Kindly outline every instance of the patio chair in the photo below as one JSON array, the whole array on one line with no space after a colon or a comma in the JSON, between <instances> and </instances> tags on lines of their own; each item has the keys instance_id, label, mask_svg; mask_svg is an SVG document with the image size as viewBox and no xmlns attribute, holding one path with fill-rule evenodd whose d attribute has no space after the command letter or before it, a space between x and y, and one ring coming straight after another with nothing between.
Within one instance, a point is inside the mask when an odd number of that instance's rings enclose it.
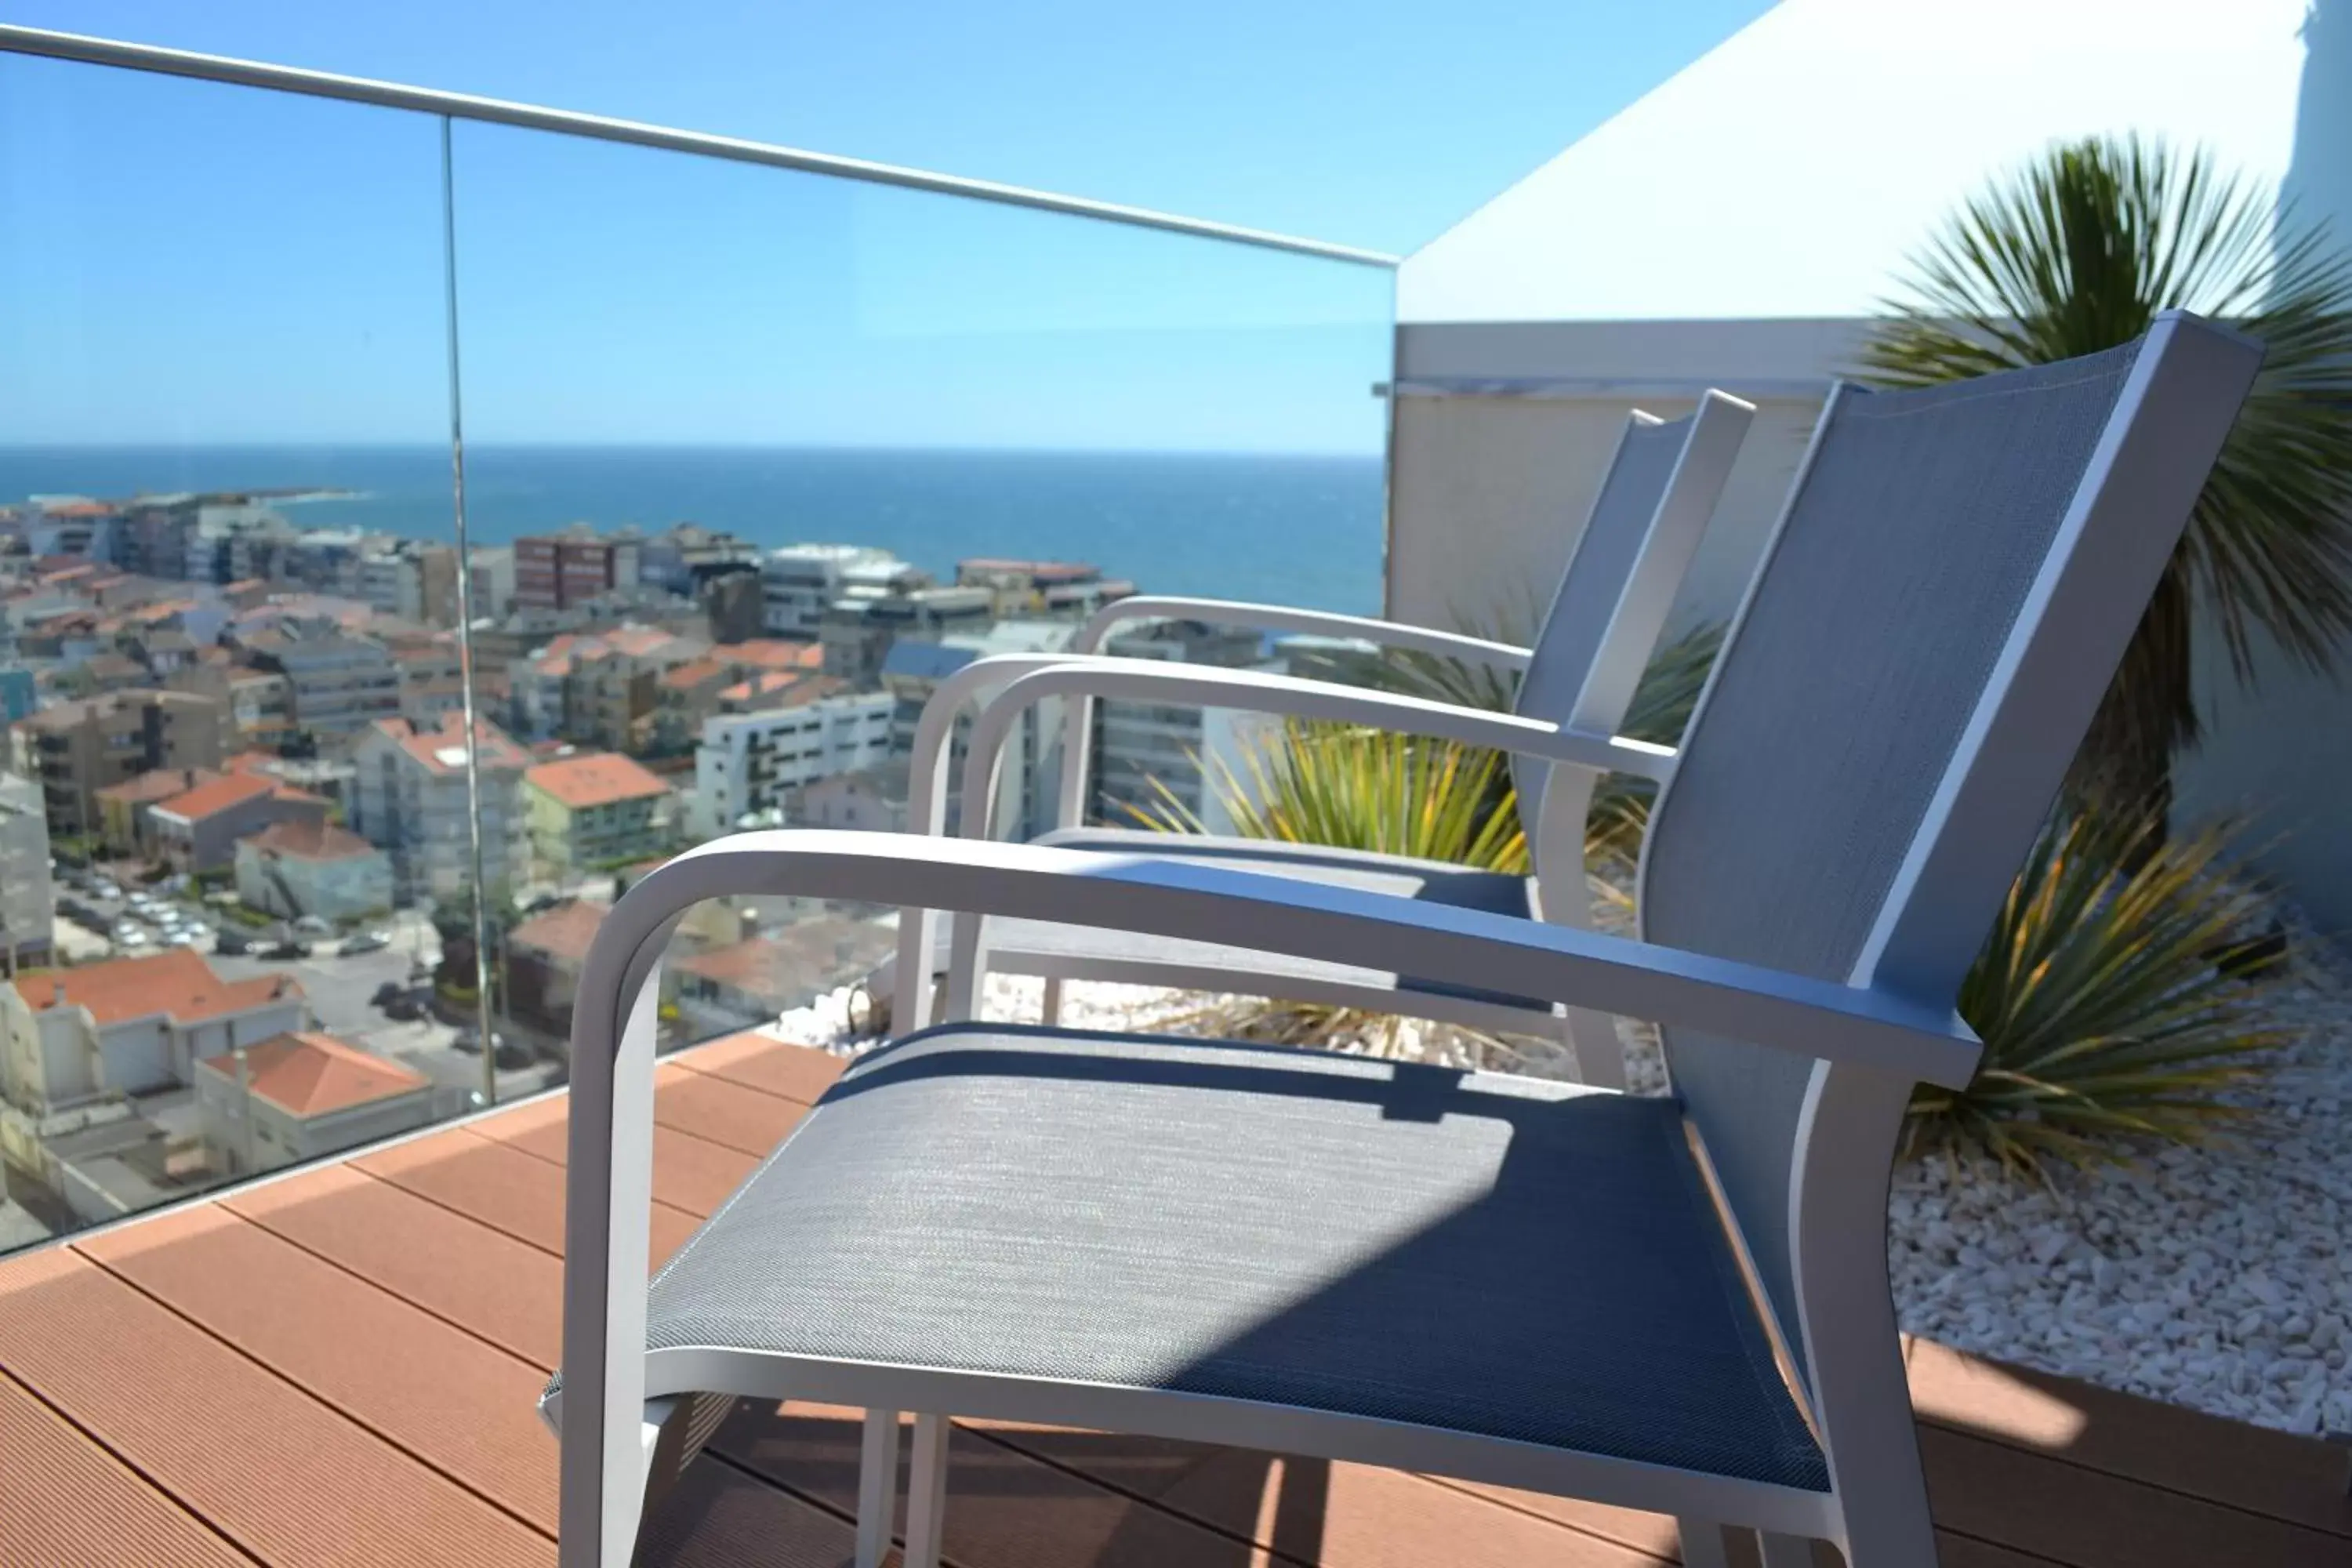
<instances>
[{"instance_id":1,"label":"patio chair","mask_svg":"<svg viewBox=\"0 0 2352 1568\"><path fill-rule=\"evenodd\" d=\"M629 1560L647 1489L734 1396L813 1399L866 1409L857 1561L875 1564L890 1544L903 1410L914 1417L904 1560L934 1568L945 1522L949 1413L1226 1444L1465 1478L1677 1516L1688 1564L1721 1563L1730 1530L1752 1531L1769 1568L1804 1562L1809 1538L1834 1542L1852 1568L1913 1568L1937 1561L1886 1272L1885 1212L1892 1158L1914 1083L1965 1085L1981 1055L1953 1001L2184 524L2261 359L2257 343L2172 313L2136 344L2085 359L1916 393L1835 393L1693 723L1644 844L1639 940L1190 860L919 836L788 831L729 837L686 853L629 890L597 932L577 994L569 1144L563 1371L548 1395L561 1432L563 1568L614 1568ZM902 1038L855 1062L779 1148L646 1285L656 965L674 922L698 900L748 892L862 899L1244 943L1654 1019L1664 1030L1671 1098L1240 1043L957 1022Z\"/></svg>"},{"instance_id":2,"label":"patio chair","mask_svg":"<svg viewBox=\"0 0 2352 1568\"><path fill-rule=\"evenodd\" d=\"M1486 667L1517 677L1515 712L1528 721L1608 735L1622 720L1753 418L1751 404L1709 390L1691 415L1665 422L1637 411L1629 419L1531 648L1328 612L1222 601L1142 596L1106 605L1080 630L1073 653L1091 657L1116 626L1140 619L1188 619L1264 630L1326 633ZM1622 1088L1625 1070L1612 1021L1601 1014L1350 966L1040 921L991 921L987 968L1045 977L1045 1022L1055 1022L1062 981L1087 978L1214 989L1362 1007L1557 1039L1570 1048L1584 1081ZM1213 862L1586 927L1592 914L1583 855L1585 816L1597 775L1522 750L1511 757L1519 811L1537 876L1522 877L1413 858L1222 837L1075 826L1082 819L1093 697L1080 689L1066 698L1057 829L1038 841L1077 847L1192 854ZM1071 662L1070 656L1013 656L978 661L928 702L910 764L910 827L943 831L946 796L940 772L953 722L968 702L1031 670ZM932 996L911 977L945 975L950 957L933 913L905 910L891 972L900 1030L920 1026ZM961 807L965 834L992 836L994 746ZM1111 658L1090 662L1175 677L1168 701L1183 704L1187 667ZM1624 764L1646 774L1672 753L1633 747ZM1297 688L1374 695L1334 681L1297 681ZM1491 712L1453 709L1475 727ZM928 969L912 955L931 952Z\"/></svg>"}]
</instances>

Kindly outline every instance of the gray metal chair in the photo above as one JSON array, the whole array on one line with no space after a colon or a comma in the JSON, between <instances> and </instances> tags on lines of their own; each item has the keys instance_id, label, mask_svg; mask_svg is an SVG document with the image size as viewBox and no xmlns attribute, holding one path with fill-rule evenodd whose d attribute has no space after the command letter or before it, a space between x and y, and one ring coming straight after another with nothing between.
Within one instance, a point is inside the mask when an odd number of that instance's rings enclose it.
<instances>
[{"instance_id":1,"label":"gray metal chair","mask_svg":"<svg viewBox=\"0 0 2352 1568\"><path fill-rule=\"evenodd\" d=\"M1223 865L1578 926L1591 924L1583 852L1585 818L1597 773L1555 763L1545 743L1562 734L1610 736L1621 721L1752 420L1752 405L1711 390L1690 415L1667 422L1636 412L1627 423L1532 648L1332 613L1220 601L1139 596L1104 607L1082 629L1073 651L1089 657L1120 623L1180 617L1255 628L1336 634L1500 669L1517 676L1511 766L1536 877L1520 877L1400 856L1118 827L1081 827L1094 693L1083 689L1066 697L1057 828L1037 841L1082 848L1183 854ZM1584 1082L1623 1086L1622 1052L1609 1017L1534 998L1449 986L1412 972L1396 973L1223 944L1176 943L1128 932L1051 921L989 921L986 967L1046 978L1045 1022L1056 1022L1061 982L1078 978L1210 989L1360 1007L1560 1040L1572 1049ZM1067 655L980 660L930 699L919 725L910 771L910 825L919 831L943 831L947 799L942 773L952 725L967 703L1034 669L1072 662ZM932 1000L912 976L943 977L955 963L935 915L902 910L893 1016L918 1027ZM1456 717L1491 744L1491 710L1433 704L1325 681L1258 677L1339 700L1354 721L1380 724L1383 714L1426 721L1432 707ZM991 837L998 736L972 749L960 818L966 835ZM1087 664L1141 674L1162 702L1186 704L1197 668L1147 660L1088 658ZM1620 764L1648 776L1672 754L1658 748L1622 748ZM963 973L976 976L977 921L960 923Z\"/></svg>"},{"instance_id":2,"label":"gray metal chair","mask_svg":"<svg viewBox=\"0 0 2352 1568\"><path fill-rule=\"evenodd\" d=\"M2259 363L2259 345L2188 317L2168 316L2125 350L1926 392L1834 396L1696 716L1644 846L1639 940L1163 858L899 835L785 832L721 839L656 870L614 908L589 954L575 1008L562 1383L562 1563L589 1568L628 1561L646 1490L729 1397L814 1398L867 1409L859 1562L887 1549L903 1410L917 1411L905 1552L911 1568L936 1563L945 1511L947 1412L1219 1442L1445 1474L1677 1515L1689 1563L1721 1562L1727 1530L1755 1531L1769 1568L1802 1562L1808 1537L1835 1542L1853 1568L1910 1568L1937 1559L1885 1271L1885 1205L1893 1152L1914 1083L1965 1084L1980 1054L1953 1000L2184 523ZM1664 1028L1673 1099L1231 1043L951 1022L862 1058L646 1287L656 964L677 915L698 900L744 891L865 899L1227 941L1655 1019Z\"/></svg>"}]
</instances>

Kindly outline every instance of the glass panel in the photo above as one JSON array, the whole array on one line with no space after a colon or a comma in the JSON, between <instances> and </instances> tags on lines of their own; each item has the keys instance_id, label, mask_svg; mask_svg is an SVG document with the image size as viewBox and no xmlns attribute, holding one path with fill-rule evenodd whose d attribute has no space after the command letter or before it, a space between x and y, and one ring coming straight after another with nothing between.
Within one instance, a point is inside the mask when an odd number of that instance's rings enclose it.
<instances>
[{"instance_id":1,"label":"glass panel","mask_svg":"<svg viewBox=\"0 0 2352 1568\"><path fill-rule=\"evenodd\" d=\"M1382 270L944 196L485 126L457 126L454 155L470 531L495 564L482 677L514 738L551 758L519 793L533 827L512 877L530 915L504 938L507 1016L530 1038L560 1038L593 910L641 863L677 843L766 824L895 827L905 820L907 757L923 700L949 672L990 651L1062 649L1095 606L1132 591L1273 600L1363 613L1378 609L1391 282ZM868 969L887 942L877 910L751 900L688 922L667 966L674 1041L767 1020ZM1199 757L1232 728L1195 712L1110 714L1099 730L1101 810L1150 796L1154 778L1199 803ZM1014 746L1002 791L1007 833L1050 825L1064 738L1051 711ZM1257 635L1135 625L1118 651L1258 665L1280 655Z\"/></svg>"},{"instance_id":2,"label":"glass panel","mask_svg":"<svg viewBox=\"0 0 2352 1568\"><path fill-rule=\"evenodd\" d=\"M0 785L0 895L14 984L0 984L0 1154L5 1154L0 1245L16 1245L430 1121L467 1108L480 1080L479 1052L457 1048L464 988L432 985L445 928L471 922L467 881L423 879L387 815L410 811L412 779L446 773L429 741L458 702L439 122L414 115L79 65L3 56L0 62L0 695L8 709L12 775ZM436 817L424 800L431 834L463 828L464 803Z\"/></svg>"}]
</instances>

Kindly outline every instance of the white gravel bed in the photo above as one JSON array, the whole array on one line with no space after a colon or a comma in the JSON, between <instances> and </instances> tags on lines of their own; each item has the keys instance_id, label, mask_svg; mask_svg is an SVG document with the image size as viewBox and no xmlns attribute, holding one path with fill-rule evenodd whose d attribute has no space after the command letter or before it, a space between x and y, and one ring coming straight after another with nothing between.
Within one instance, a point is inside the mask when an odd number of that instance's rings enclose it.
<instances>
[{"instance_id":1,"label":"white gravel bed","mask_svg":"<svg viewBox=\"0 0 2352 1568\"><path fill-rule=\"evenodd\" d=\"M2129 1164L2054 1173L2048 1184L2005 1174L1990 1161L1924 1156L1897 1171L1890 1209L1890 1269L1902 1328L1960 1350L2291 1432L2352 1434L2352 1252L2341 1235L2352 1192L2352 976L2315 970L2310 963L2288 1005L2311 1026L2274 1069L2233 1097L2259 1114L2241 1132L2201 1147L2141 1153ZM1063 1021L1070 1026L1155 1029L1231 999L1146 987L1075 982L1065 986ZM851 993L844 990L780 1021L785 1037L851 1053L861 1047L850 1035ZM1013 1022L1038 1018L1041 982L1000 974L987 980L985 1016ZM1659 1092L1664 1080L1654 1037L1643 1026L1622 1026L1634 1091ZM1399 1055L1461 1063L1466 1057L1451 1030L1406 1026ZM1538 1047L1513 1062L1471 1062L1550 1076L1569 1070L1558 1055Z\"/></svg>"}]
</instances>

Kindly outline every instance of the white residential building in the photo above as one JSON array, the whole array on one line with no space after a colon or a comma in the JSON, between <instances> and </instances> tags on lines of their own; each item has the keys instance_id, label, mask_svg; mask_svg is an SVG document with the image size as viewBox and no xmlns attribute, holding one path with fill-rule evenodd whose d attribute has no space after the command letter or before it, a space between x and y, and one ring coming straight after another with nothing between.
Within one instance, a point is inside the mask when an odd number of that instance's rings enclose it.
<instances>
[{"instance_id":1,"label":"white residential building","mask_svg":"<svg viewBox=\"0 0 2352 1568\"><path fill-rule=\"evenodd\" d=\"M765 610L764 627L768 635L814 640L828 605L844 597L877 596L921 585L927 579L917 568L878 547L840 544L802 544L771 551L760 563Z\"/></svg>"},{"instance_id":2,"label":"white residential building","mask_svg":"<svg viewBox=\"0 0 2352 1568\"><path fill-rule=\"evenodd\" d=\"M195 1089L208 1160L215 1170L238 1175L266 1171L414 1131L434 1120L434 1087L425 1074L323 1033L290 1031L197 1063Z\"/></svg>"},{"instance_id":3,"label":"white residential building","mask_svg":"<svg viewBox=\"0 0 2352 1568\"><path fill-rule=\"evenodd\" d=\"M46 963L50 955L55 915L54 891L49 867L49 840L43 792L38 782L12 775L0 775L0 978L12 977L21 969Z\"/></svg>"},{"instance_id":4,"label":"white residential building","mask_svg":"<svg viewBox=\"0 0 2352 1568\"><path fill-rule=\"evenodd\" d=\"M350 827L391 856L395 895L400 901L456 900L467 896L475 882L471 839L473 817L467 784L467 752L462 715L450 714L436 728L416 726L403 719L381 720L362 732L352 756L356 771L350 799ZM512 886L529 870L529 844L520 790L530 757L497 726L479 720L476 730L482 804L483 879L489 887Z\"/></svg>"},{"instance_id":5,"label":"white residential building","mask_svg":"<svg viewBox=\"0 0 2352 1568\"><path fill-rule=\"evenodd\" d=\"M976 660L1003 654L1065 652L1075 639L1077 625L1067 621L1008 619L980 632L945 635L935 641L908 639L894 643L885 657L879 679L896 701L893 752L902 763L911 757L916 731L924 709L942 680ZM995 808L999 837L1027 838L1051 828L1061 771L1065 704L1052 698L1031 706L1001 757ZM950 731L950 777L961 782L971 720L969 707ZM949 830L958 831L957 801L949 801Z\"/></svg>"},{"instance_id":6,"label":"white residential building","mask_svg":"<svg viewBox=\"0 0 2352 1568\"><path fill-rule=\"evenodd\" d=\"M1097 705L1090 783L1094 815L1114 826L1134 826L1136 809L1156 814L1172 801L1215 834L1233 831L1215 784L1223 773L1246 784L1246 750L1273 726L1264 716L1194 706L1104 702ZM1223 668L1280 668L1264 658L1260 634L1232 628L1213 628L1189 622L1150 622L1110 635L1102 651L1115 657L1160 659Z\"/></svg>"},{"instance_id":7,"label":"white residential building","mask_svg":"<svg viewBox=\"0 0 2352 1568\"><path fill-rule=\"evenodd\" d=\"M306 1005L301 985L282 973L226 981L194 951L183 949L19 977L13 985L0 986L0 1085L11 1105L35 1121L92 1101L189 1085L198 1058L305 1026ZM26 1152L12 1142L8 1152L21 1157Z\"/></svg>"},{"instance_id":8,"label":"white residential building","mask_svg":"<svg viewBox=\"0 0 2352 1568\"><path fill-rule=\"evenodd\" d=\"M824 697L803 703L745 713L715 715L705 721L696 756L696 786L688 807L690 830L703 838L735 830L748 817L782 810L785 794L831 775L873 768L890 757L894 700L887 691Z\"/></svg>"}]
</instances>

